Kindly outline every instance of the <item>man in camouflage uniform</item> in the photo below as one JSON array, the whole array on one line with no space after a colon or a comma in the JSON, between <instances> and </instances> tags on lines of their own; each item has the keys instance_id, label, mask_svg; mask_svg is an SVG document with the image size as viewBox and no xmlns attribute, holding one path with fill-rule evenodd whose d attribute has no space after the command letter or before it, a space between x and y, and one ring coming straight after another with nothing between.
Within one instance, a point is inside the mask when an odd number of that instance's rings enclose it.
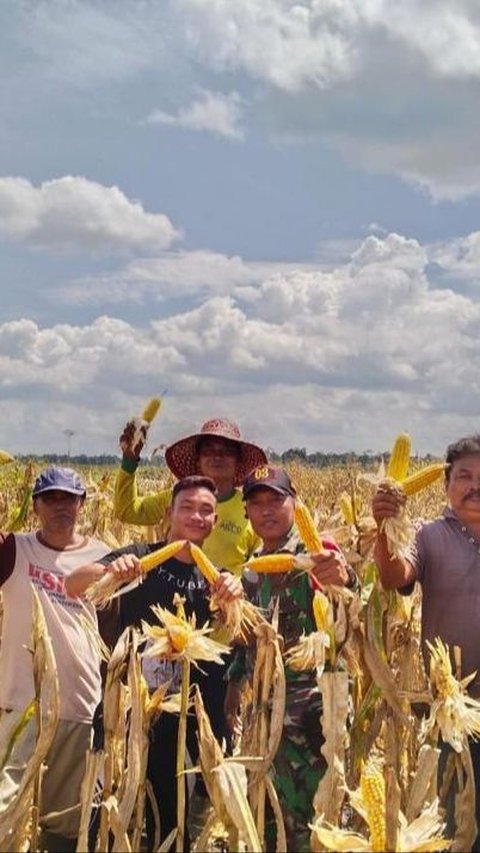
<instances>
[{"instance_id":1,"label":"man in camouflage uniform","mask_svg":"<svg viewBox=\"0 0 480 853\"><path fill-rule=\"evenodd\" d=\"M287 849L291 851L310 851L310 832L308 825L312 818L312 801L326 764L320 750L323 741L320 724L321 701L314 672L296 672L286 666L286 710L282 738L274 763L274 784L281 804L287 835ZM308 634L315 630L312 605L315 588L325 584L353 587L359 584L355 574L334 542L324 538L323 543L326 553L314 555L315 566L310 573L294 570L290 572L260 575L248 571L245 579L256 602L270 617L277 602L279 606L279 633L283 639L283 647L285 652L297 643L302 633ZM255 556L277 553L300 553L306 551L294 526L295 489L286 471L272 466L260 466L250 473L242 486L247 514L255 533L262 538L262 546ZM271 847L272 838L267 838L268 849L276 849Z\"/></svg>"}]
</instances>

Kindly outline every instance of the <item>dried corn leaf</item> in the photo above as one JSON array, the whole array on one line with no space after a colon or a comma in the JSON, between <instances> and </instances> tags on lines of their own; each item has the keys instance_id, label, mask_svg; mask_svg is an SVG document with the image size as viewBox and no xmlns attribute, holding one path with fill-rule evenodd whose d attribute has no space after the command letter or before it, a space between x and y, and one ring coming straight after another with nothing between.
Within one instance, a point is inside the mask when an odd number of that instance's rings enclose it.
<instances>
[{"instance_id":1,"label":"dried corn leaf","mask_svg":"<svg viewBox=\"0 0 480 853\"><path fill-rule=\"evenodd\" d=\"M325 741L320 750L327 761L327 769L320 781L313 800L313 805L315 816L324 815L325 820L333 824L338 821L344 797L345 787L345 765L346 731L348 712L348 673L340 671L324 672L318 680L318 686L322 696L321 728Z\"/></svg>"},{"instance_id":2,"label":"dried corn leaf","mask_svg":"<svg viewBox=\"0 0 480 853\"><path fill-rule=\"evenodd\" d=\"M33 753L27 762L17 794L0 815L0 851L8 851L12 849L14 835L17 848L20 846L18 828L24 826L29 819L32 786L40 771L43 762L53 741L59 716L59 692L55 658L50 638L48 633L41 603L36 590L32 586L32 606L33 610L32 625L33 668L41 682L47 687L49 699L40 734Z\"/></svg>"}]
</instances>

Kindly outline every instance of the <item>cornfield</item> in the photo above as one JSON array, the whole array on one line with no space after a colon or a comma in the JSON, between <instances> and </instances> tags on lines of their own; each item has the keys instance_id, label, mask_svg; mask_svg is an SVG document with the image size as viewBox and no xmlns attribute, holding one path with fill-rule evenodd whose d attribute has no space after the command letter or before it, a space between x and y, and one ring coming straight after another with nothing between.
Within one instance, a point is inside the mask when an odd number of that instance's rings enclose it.
<instances>
[{"instance_id":1,"label":"cornfield","mask_svg":"<svg viewBox=\"0 0 480 853\"><path fill-rule=\"evenodd\" d=\"M480 706L468 697L458 672L452 672L448 650L439 643L432 651L432 672L424 671L420 650L420 593L404 596L382 589L371 554L376 527L370 515L373 473L354 466L317 469L292 462L286 467L319 532L335 538L362 581L361 597L328 590L315 603L317 630L308 645L303 637L289 655L292 667L314 670L323 702L321 725L325 741L322 750L327 766L312 803L311 850L468 850L475 838L473 773L466 738L480 732ZM181 656L184 678L182 695L167 697L162 689L150 696L142 675L138 647L146 635L130 628L108 657L104 694L105 742L103 750L90 753L82 790L82 806L78 850L87 850L87 834L97 779L104 780L96 850L142 850L143 817L148 790L145 779L149 725L160 713L196 713L199 727L200 766L210 804L194 828L196 850L265 850L265 809L268 802L276 823L276 850L286 850L283 818L270 772L283 726L285 687L281 648L274 628L258 613L247 613L256 646L253 680L245 694L233 757L227 758L213 734L198 691L188 689L188 657L182 656L183 648L204 649L197 656L219 653L202 644L199 629L185 623L180 609L174 617L164 615L162 654ZM139 540L157 541L164 533L163 529L125 526L112 517L115 470L77 466L89 489L80 532L101 538L113 549ZM0 849L26 849L37 850L36 779L46 752L45 735L37 744L36 755L12 815L0 815ZM42 466L11 464L0 467L0 531L35 529L30 497L33 480ZM427 489L409 497L408 508L412 527L439 514L444 504L443 482L440 478ZM144 466L137 473L139 494L146 494L172 485L168 470ZM443 805L452 782L457 781L456 830L447 835ZM437 787L440 735L453 746L442 788ZM183 627L182 651L165 643L173 640L172 618ZM37 608L32 622L40 643L47 642L38 627L42 618ZM177 827L177 851L182 849L183 827Z\"/></svg>"}]
</instances>

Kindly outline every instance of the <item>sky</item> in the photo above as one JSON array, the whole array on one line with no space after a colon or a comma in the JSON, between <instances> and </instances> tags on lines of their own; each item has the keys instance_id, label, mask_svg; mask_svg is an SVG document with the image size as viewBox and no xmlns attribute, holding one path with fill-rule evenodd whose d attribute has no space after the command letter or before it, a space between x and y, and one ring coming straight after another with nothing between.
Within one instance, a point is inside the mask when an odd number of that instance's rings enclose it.
<instances>
[{"instance_id":1,"label":"sky","mask_svg":"<svg viewBox=\"0 0 480 853\"><path fill-rule=\"evenodd\" d=\"M475 0L71 0L2 0L0 7L0 447L12 453L65 452L69 441L72 453L116 453L123 423L140 412L148 399L166 392L160 414L151 429L150 448L194 432L209 418L226 417L238 422L244 438L280 452L293 447L335 452L386 451L400 431L410 432L415 452L441 455L449 441L480 429L480 4Z\"/></svg>"}]
</instances>

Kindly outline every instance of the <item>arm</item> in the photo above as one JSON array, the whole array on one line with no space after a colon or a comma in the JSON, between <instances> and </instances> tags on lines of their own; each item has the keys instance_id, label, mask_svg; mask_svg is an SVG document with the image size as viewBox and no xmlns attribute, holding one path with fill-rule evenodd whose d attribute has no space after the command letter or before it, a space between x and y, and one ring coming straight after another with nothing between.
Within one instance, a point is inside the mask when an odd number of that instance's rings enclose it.
<instances>
[{"instance_id":1,"label":"arm","mask_svg":"<svg viewBox=\"0 0 480 853\"><path fill-rule=\"evenodd\" d=\"M388 549L386 536L381 530L382 523L385 519L395 517L406 499L402 496L384 489L378 489L372 501L372 513L377 524L378 530L374 551L374 559L378 567L382 584L385 589L399 589L413 583L416 579L416 572L414 566L404 557L392 557Z\"/></svg>"},{"instance_id":2,"label":"arm","mask_svg":"<svg viewBox=\"0 0 480 853\"><path fill-rule=\"evenodd\" d=\"M16 553L15 538L13 533L9 534L0 533L0 587L6 582L13 572L15 561Z\"/></svg>"},{"instance_id":3,"label":"arm","mask_svg":"<svg viewBox=\"0 0 480 853\"><path fill-rule=\"evenodd\" d=\"M125 583L132 581L141 574L141 565L138 557L130 553L122 553L121 555L115 556L117 552L113 552L104 558L105 562L96 562L82 566L74 570L65 581L65 588L68 596L73 597L81 597L89 586L107 573L111 573L115 575Z\"/></svg>"},{"instance_id":4,"label":"arm","mask_svg":"<svg viewBox=\"0 0 480 853\"><path fill-rule=\"evenodd\" d=\"M163 520L171 501L171 489L166 489L154 494L142 497L138 496L135 474L136 463L124 459L120 470L117 475L115 486L114 503L114 516L125 523L144 525L152 525L157 524Z\"/></svg>"},{"instance_id":5,"label":"arm","mask_svg":"<svg viewBox=\"0 0 480 853\"><path fill-rule=\"evenodd\" d=\"M262 544L261 538L254 532L252 527L250 521L248 521L246 527L245 533L246 545L245 552L246 550L244 562L252 556L254 552L261 548Z\"/></svg>"}]
</instances>

